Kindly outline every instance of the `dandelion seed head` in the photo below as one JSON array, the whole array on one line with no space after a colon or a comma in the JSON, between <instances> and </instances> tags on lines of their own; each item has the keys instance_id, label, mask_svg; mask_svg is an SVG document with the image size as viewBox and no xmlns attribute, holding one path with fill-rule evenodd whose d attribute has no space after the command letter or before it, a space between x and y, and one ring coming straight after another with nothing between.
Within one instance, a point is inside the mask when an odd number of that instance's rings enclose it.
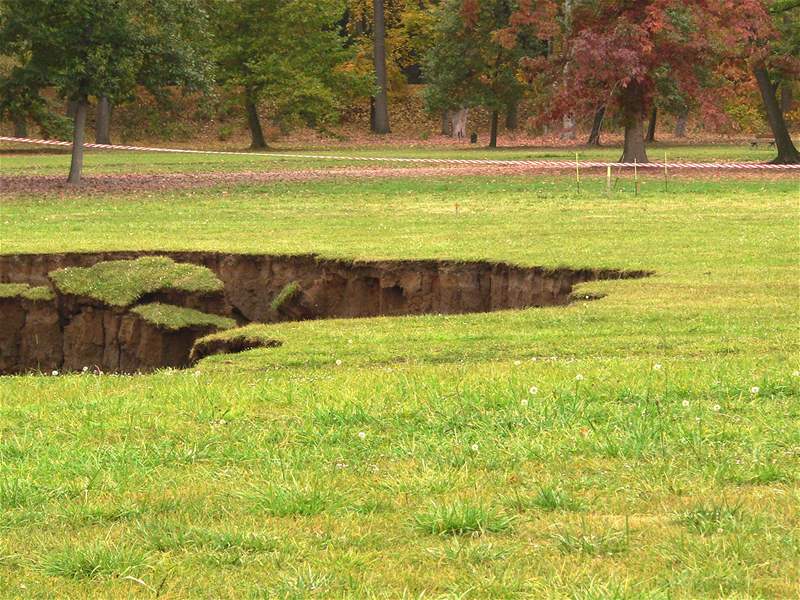
<instances>
[{"instance_id":1,"label":"dandelion seed head","mask_svg":"<svg viewBox=\"0 0 800 600\"><path fill-rule=\"evenodd\" d=\"M531 386L528 391L531 395L535 395L537 394L539 390L537 386Z\"/></svg>"}]
</instances>

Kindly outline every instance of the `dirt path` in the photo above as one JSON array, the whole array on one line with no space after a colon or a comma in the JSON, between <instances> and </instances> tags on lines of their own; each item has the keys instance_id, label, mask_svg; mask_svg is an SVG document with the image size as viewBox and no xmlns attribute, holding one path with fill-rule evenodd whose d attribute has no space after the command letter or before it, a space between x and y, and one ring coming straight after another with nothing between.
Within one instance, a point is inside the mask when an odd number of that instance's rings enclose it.
<instances>
[{"instance_id":1,"label":"dirt path","mask_svg":"<svg viewBox=\"0 0 800 600\"><path fill-rule=\"evenodd\" d=\"M10 196L36 194L70 194L114 193L219 187L278 182L299 182L335 179L363 179L415 177L516 176L551 174L555 175L572 176L571 169L557 170L515 165L450 165L446 166L397 168L377 166L254 172L117 174L103 174L87 176L81 186L69 186L62 175L22 176L0 176L0 196ZM670 178L689 180L784 180L798 177L797 172L763 171L719 171L675 170L670 172ZM664 175L655 171L641 171L642 178L659 179ZM586 176L602 176L602 169L586 169ZM627 171L618 175L624 179L632 178L632 173Z\"/></svg>"}]
</instances>

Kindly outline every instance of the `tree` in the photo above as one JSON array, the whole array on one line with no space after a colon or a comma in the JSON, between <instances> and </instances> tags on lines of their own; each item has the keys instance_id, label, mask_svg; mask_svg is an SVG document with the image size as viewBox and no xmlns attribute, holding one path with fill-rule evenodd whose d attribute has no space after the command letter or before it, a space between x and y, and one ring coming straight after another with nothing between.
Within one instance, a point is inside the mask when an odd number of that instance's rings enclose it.
<instances>
[{"instance_id":1,"label":"tree","mask_svg":"<svg viewBox=\"0 0 800 600\"><path fill-rule=\"evenodd\" d=\"M355 71L352 64L353 50L345 47L345 40L336 28L344 13L344 0L241 0L233 3L228 0L206 0L213 22L213 50L218 82L230 90L239 92L246 111L253 148L265 148L267 144L259 115L260 106L266 107L274 120L280 124L299 120L311 126L327 123L335 118L342 104L355 95L367 95L370 79Z\"/></svg>"},{"instance_id":2,"label":"tree","mask_svg":"<svg viewBox=\"0 0 800 600\"><path fill-rule=\"evenodd\" d=\"M598 106L603 105L617 113L625 129L625 141L621 162L648 162L645 147L643 119L652 106L659 72L668 71L678 90L686 97L696 97L706 81L707 73L725 51L731 40L755 13L756 0L741 0L734 11L725 0L580 0L572 5L571 26L565 33L564 51L552 56L548 65L539 60L527 60L527 69L533 78L541 72L557 86L560 76L564 79L553 99L553 113L595 114ZM703 99L709 105L716 99L710 94Z\"/></svg>"},{"instance_id":3,"label":"tree","mask_svg":"<svg viewBox=\"0 0 800 600\"><path fill-rule=\"evenodd\" d=\"M785 116L776 94L781 82L796 78L800 71L800 0L777 0L773 2L764 2L762 5L765 15L768 11L773 17L771 29L753 30L751 39L753 51L751 59L753 72L764 104L768 122L773 133L778 155L773 162L779 164L800 164L800 153L794 145L786 125Z\"/></svg>"},{"instance_id":4,"label":"tree","mask_svg":"<svg viewBox=\"0 0 800 600\"><path fill-rule=\"evenodd\" d=\"M518 102L525 90L519 75L520 59L526 55L545 52L546 46L540 37L536 19L512 21L512 15L520 14L525 3L514 0L447 0L441 7L434 44L427 58L424 72L429 84L424 94L429 111L456 110L480 106L489 109L491 115L490 128L490 147L496 147L499 114Z\"/></svg>"},{"instance_id":5,"label":"tree","mask_svg":"<svg viewBox=\"0 0 800 600\"><path fill-rule=\"evenodd\" d=\"M0 14L0 53L14 56L41 85L53 86L61 96L75 103L76 109L73 131L72 159L68 182L79 183L82 171L86 116L91 97L123 98L130 95L138 83L151 87L181 85L198 87L205 83L207 70L191 39L202 39L205 29L205 15L194 0L5 0L4 9Z\"/></svg>"}]
</instances>

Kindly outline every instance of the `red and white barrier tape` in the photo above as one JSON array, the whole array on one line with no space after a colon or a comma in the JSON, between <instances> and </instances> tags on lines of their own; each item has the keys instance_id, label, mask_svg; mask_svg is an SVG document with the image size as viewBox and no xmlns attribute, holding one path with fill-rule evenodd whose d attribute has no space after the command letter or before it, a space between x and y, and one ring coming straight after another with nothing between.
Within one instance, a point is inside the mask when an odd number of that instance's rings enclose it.
<instances>
[{"instance_id":1,"label":"red and white barrier tape","mask_svg":"<svg viewBox=\"0 0 800 600\"><path fill-rule=\"evenodd\" d=\"M85 143L84 147L93 149L195 154L252 156L275 158L373 162L386 162L432 164L494 165L501 166L524 166L553 169L596 168L612 167L617 168L664 169L755 170L800 170L800 165L795 164L789 165L757 163L753 162L727 163L702 163L692 162L658 163L644 163L636 165L632 163L585 161L566 161L499 159L455 159L433 158L369 157L280 153L262 153L164 148ZM0 136L0 142L8 142L71 147L73 143L68 141L46 140Z\"/></svg>"}]
</instances>

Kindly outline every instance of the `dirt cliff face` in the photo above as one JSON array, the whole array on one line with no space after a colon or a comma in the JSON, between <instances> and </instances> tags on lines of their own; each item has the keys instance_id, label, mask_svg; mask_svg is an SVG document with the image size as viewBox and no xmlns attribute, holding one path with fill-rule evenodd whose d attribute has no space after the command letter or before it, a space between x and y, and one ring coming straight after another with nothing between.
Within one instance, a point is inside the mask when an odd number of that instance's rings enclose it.
<instances>
[{"instance_id":1,"label":"dirt cliff face","mask_svg":"<svg viewBox=\"0 0 800 600\"><path fill-rule=\"evenodd\" d=\"M0 283L25 283L51 286L47 273L67 267L88 267L102 261L135 259L147 255L166 256L180 263L191 263L207 267L224 283L224 294L190 294L168 291L151 294L141 302L159 301L235 318L239 324L342 317L466 313L568 304L575 284L593 280L644 277L646 272L525 268L501 263L440 261L350 261L322 259L312 255L281 256L191 252L105 252L91 253L0 255ZM174 331L163 330L122 309L110 308L88 298L57 295L54 302L35 302L18 298L0 299L3 318L0 327L0 374L30 370L79 370L86 366L110 371L129 372L189 364L193 341L211 330L205 327ZM206 355L208 350L199 350L194 357Z\"/></svg>"}]
</instances>

